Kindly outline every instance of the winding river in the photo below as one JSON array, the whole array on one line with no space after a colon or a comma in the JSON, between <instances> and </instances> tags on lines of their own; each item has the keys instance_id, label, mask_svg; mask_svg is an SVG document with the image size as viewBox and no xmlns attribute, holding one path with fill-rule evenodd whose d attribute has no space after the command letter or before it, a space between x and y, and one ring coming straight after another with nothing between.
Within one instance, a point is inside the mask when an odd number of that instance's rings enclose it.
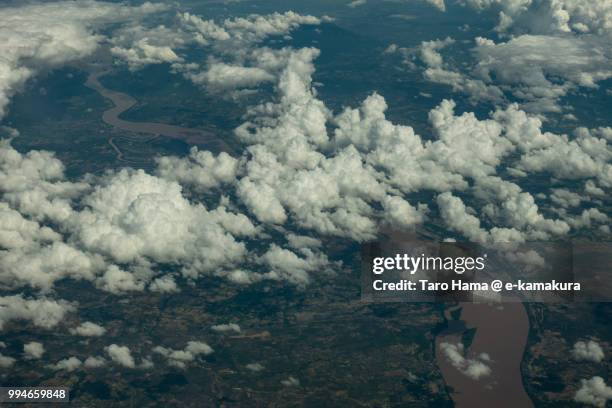
<instances>
[{"instance_id":1,"label":"winding river","mask_svg":"<svg viewBox=\"0 0 612 408\"><path fill-rule=\"evenodd\" d=\"M111 101L115 106L103 112L102 118L105 123L122 130L135 133L167 137L182 140L191 145L203 145L216 148L213 150L231 152L231 147L222 139L217 136L212 132L201 129L195 129L160 123L152 122L134 122L121 119L120 115L132 107L137 103L136 99L127 94L106 88L101 84L99 79L108 73L108 71L100 71L90 73L85 83L86 86L96 91L105 98ZM122 153L113 142L113 138L109 138L109 143L118 154L119 159L122 157Z\"/></svg>"}]
</instances>

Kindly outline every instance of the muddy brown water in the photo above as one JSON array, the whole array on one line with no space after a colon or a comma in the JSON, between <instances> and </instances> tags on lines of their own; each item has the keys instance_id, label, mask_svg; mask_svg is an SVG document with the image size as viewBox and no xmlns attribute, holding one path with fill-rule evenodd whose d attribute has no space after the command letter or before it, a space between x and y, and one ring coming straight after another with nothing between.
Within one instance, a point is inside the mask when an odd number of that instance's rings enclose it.
<instances>
[{"instance_id":1,"label":"muddy brown water","mask_svg":"<svg viewBox=\"0 0 612 408\"><path fill-rule=\"evenodd\" d=\"M533 403L524 389L520 367L529 331L529 319L522 303L487 304L471 303L461 303L461 319L465 324L467 329L475 328L476 332L472 342L466 353L466 358L472 358L486 352L491 358L491 362L486 363L492 370L491 375L475 380L465 375L452 365L439 347L442 342L457 344L461 341L461 333L441 333L436 340L436 359L447 385L452 387L451 397L457 408L533 408Z\"/></svg>"},{"instance_id":2,"label":"muddy brown water","mask_svg":"<svg viewBox=\"0 0 612 408\"><path fill-rule=\"evenodd\" d=\"M105 123L128 132L149 134L158 136L162 136L182 140L190 144L213 145L220 151L230 152L232 150L224 140L218 137L212 132L201 129L186 128L178 126L161 123L151 122L136 122L124 120L118 117L124 112L134 106L137 102L133 97L125 93L105 88L100 82L100 78L108 73L107 71L91 72L85 83L86 86L96 91L105 98L110 100L115 106L103 112L102 118Z\"/></svg>"}]
</instances>

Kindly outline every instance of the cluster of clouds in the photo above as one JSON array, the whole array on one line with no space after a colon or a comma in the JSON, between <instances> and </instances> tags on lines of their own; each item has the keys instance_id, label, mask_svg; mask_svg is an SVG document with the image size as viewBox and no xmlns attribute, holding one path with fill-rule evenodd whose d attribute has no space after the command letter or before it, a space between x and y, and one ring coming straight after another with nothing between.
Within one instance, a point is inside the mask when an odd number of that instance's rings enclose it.
<instances>
[{"instance_id":1,"label":"cluster of clouds","mask_svg":"<svg viewBox=\"0 0 612 408\"><path fill-rule=\"evenodd\" d=\"M106 366L110 363L125 369L139 369L144 370L155 367L151 357L142 357L138 363L130 348L124 345L111 344L104 348L105 357L99 355L90 356L84 359L74 356L67 357L45 367L54 371L66 371L70 372L80 369L94 369ZM189 341L183 350L175 350L159 346L153 347L152 352L161 355L169 365L183 369L190 363L196 361L198 357L211 355L214 351L207 343L199 341ZM23 345L23 355L26 360L40 360L45 352L44 344L33 341ZM5 368L11 367L16 363L17 359L0 354L0 367ZM103 334L96 330L93 335L88 328L86 333L81 333L80 336L99 336ZM260 368L257 364L250 368L257 372ZM1 348L6 346L0 343ZM100 330L99 326L93 325ZM80 329L84 328L83 324Z\"/></svg>"},{"instance_id":2,"label":"cluster of clouds","mask_svg":"<svg viewBox=\"0 0 612 408\"><path fill-rule=\"evenodd\" d=\"M289 13L214 21L179 12L173 27L123 24L108 41L112 53L135 71L149 64L170 63L174 71L211 90L245 90L270 82L275 91L274 99L250 107L235 135L247 146L240 158L193 149L187 157L159 157L153 172L125 169L69 181L61 161L48 151L17 152L7 140L0 144L0 288L8 290L34 289L36 296L13 295L0 297L0 330L11 320L25 320L40 328L51 329L78 305L51 297L55 283L63 279L87 280L100 289L119 295L134 291L179 292L179 281L214 275L242 285L273 279L305 287L315 275L341 267L326 256L322 240L308 235L364 241L375 238L381 227L413 228L436 216L451 233L480 243L556 239L582 228L598 228L609 235L609 217L597 209L612 185L612 128L577 128L571 136L543 131L542 120L514 104L497 109L484 120L469 112L457 114L455 102L446 99L429 113L430 135L420 136L409 126L395 124L386 118L387 103L375 92L356 107L347 107L337 114L331 111L319 97L311 82L319 49L272 48L261 44L271 36L284 37L301 25L318 25L325 19ZM104 38L95 30L111 22L121 22L127 14L142 16L165 9L148 3L137 8L87 1L9 8L10 28L29 15L62 17L62 24L46 34L61 44L63 30L75 29L80 35L73 52L32 42L0 65L10 79L0 83L0 118L11 94L41 66L53 67L92 54ZM581 34L522 34L498 45L481 38L475 52L481 62L472 78L452 71L445 63L440 51L454 43L452 39L423 43L419 56L430 75L472 94L495 102L504 100L507 90L490 79L492 73L510 85L528 80L517 73L501 73L510 65L503 59L564 52L577 41L594 41ZM563 65L549 67L559 76L583 86L593 86L607 75L592 72L604 70L605 51L596 65L584 51L585 43L564 56ZM474 380L490 374L488 355L467 358L461 344L443 343L441 349L456 368ZM205 343L194 341L178 350L157 346L154 351L179 368L214 351ZM138 364L128 347L113 344L104 349L109 360L125 368L147 367L153 363L146 357ZM549 194L535 196L524 190L519 184L533 174L547 176L554 185ZM106 365L106 358L92 356L84 361L72 356L50 366L67 370ZM104 336L106 329L89 321L69 330L73 336ZM211 51L205 64L188 61L185 50L194 45ZM574 348L575 358L594 360L597 349L587 342ZM538 71L522 93L551 87L537 80ZM219 332L240 332L240 326L230 323L212 327ZM562 41L558 50L542 50L544 38ZM419 203L411 197L424 192L435 197L430 203ZM515 47L533 46L528 56L516 55ZM602 390L598 381L582 384L590 390ZM12 357L0 356L0 365L12 365ZM42 31L47 21L30 20ZM199 199L205 196L219 198L215 204ZM603 394L584 390L580 398ZM556 184L570 179L573 189ZM36 345L23 352L35 357ZM591 79L577 74L579 70L593 74ZM14 44L24 39L11 34ZM84 20L75 17L85 14L92 16ZM286 385L300 385L289 378Z\"/></svg>"},{"instance_id":3,"label":"cluster of clouds","mask_svg":"<svg viewBox=\"0 0 612 408\"><path fill-rule=\"evenodd\" d=\"M452 46L455 42L451 37L444 40L424 41L418 50L406 50L393 45L388 51L403 52L410 67L415 68L414 60L419 59L423 65L423 75L426 80L449 86L456 92L467 94L474 103L489 102L497 105L515 101L521 102L521 108L534 113L566 112L566 118L573 118L571 107L564 98L581 89L590 90L598 88L600 82L612 78L612 55L609 45L612 40L612 5L608 2L595 2L588 0L461 0L463 4L477 10L491 9L499 11L499 22L495 29L499 37L498 41L480 37L475 38L470 60L455 64L444 60L441 51ZM460 65L467 63L467 68Z\"/></svg>"},{"instance_id":4,"label":"cluster of clouds","mask_svg":"<svg viewBox=\"0 0 612 408\"><path fill-rule=\"evenodd\" d=\"M602 408L607 406L608 400L612 400L612 387L608 386L603 378L599 376L593 376L591 379L582 379L579 387L573 399L577 402ZM574 359L577 361L596 363L601 363L605 358L605 354L600 344L593 340L583 341L582 340L575 343L571 352Z\"/></svg>"},{"instance_id":5,"label":"cluster of clouds","mask_svg":"<svg viewBox=\"0 0 612 408\"><path fill-rule=\"evenodd\" d=\"M188 79L212 92L225 93L231 91L232 95L251 92L263 83L274 83L290 52L288 48L278 49L258 45L270 38L288 39L291 32L301 26L316 26L329 19L299 14L289 11L285 13L275 13L263 16L257 15L227 19L220 22L205 20L198 16L187 12L177 13L172 26L161 25L154 27L146 27L138 22L134 24L120 29L110 40L112 44L110 50L113 55L126 63L131 70L137 70L151 64L168 63L176 73L181 73ZM190 60L188 55L190 47L197 47L210 52L205 62Z\"/></svg>"},{"instance_id":6,"label":"cluster of clouds","mask_svg":"<svg viewBox=\"0 0 612 408\"><path fill-rule=\"evenodd\" d=\"M598 363L602 361L605 356L604 352L601 347L598 343L592 340L586 341L579 341L575 343L572 352L574 359L581 361L588 361Z\"/></svg>"},{"instance_id":7,"label":"cluster of clouds","mask_svg":"<svg viewBox=\"0 0 612 408\"><path fill-rule=\"evenodd\" d=\"M265 54L276 89L275 100L251 107L236 134L247 147L241 158L193 149L187 157L159 157L154 174L128 169L67 181L62 163L51 152L33 151L21 155L6 140L0 144L0 243L2 247L0 284L12 290L27 286L46 294L61 278L82 279L115 294L146 290L170 293L180 290L175 278L195 279L202 275L222 276L242 285L268 279L287 281L302 287L310 282L310 274L334 269L334 265L321 250L318 240L289 233L288 228L297 228L324 236L338 236L360 241L374 238L382 225L411 228L422 223L434 209L449 229L476 242L517 241L563 237L573 228L607 227L608 217L594 207L577 214L567 203L574 191L555 189L551 200L561 205L554 218L543 214L535 198L516 183L534 172L548 174L556 179L585 180L582 202L598 203L598 197L612 185L610 129L577 129L573 138L542 131L542 122L514 105L496 111L483 121L471 113L456 114L454 101L445 100L428 114L433 133L427 138L417 135L411 127L392 123L385 117L386 102L382 96L373 93L356 108L348 107L336 115L327 108L312 85L317 48L273 49L259 45L266 37L284 35L302 24L319 24L321 19L290 13L229 19L219 24L191 15L178 15L188 25L166 30L156 27L156 34L179 34L211 48L231 49L236 62L246 55ZM453 42L449 40L428 42L420 57L433 67L443 63L438 51ZM271 242L265 250L252 252L250 242L278 231L285 233L286 244ZM435 209L424 203L410 203L407 196L424 191L436 193ZM193 199L204 193L221 197L215 208ZM54 303L57 319L48 320L50 326L72 307L69 303ZM6 302L28 305L41 300L6 297ZM497 170L505 166L514 181L501 178ZM16 317L9 306L6 319L27 318L27 313ZM115 40L130 43L127 31ZM466 198L481 208L478 212L464 202ZM142 10L157 10L157 6L149 5Z\"/></svg>"},{"instance_id":8,"label":"cluster of clouds","mask_svg":"<svg viewBox=\"0 0 612 408\"><path fill-rule=\"evenodd\" d=\"M591 377L593 378L581 380L581 385L575 395L574 400L577 402L594 406L600 408L606 408L608 400L612 400L612 387L608 386L603 378L598 376Z\"/></svg>"},{"instance_id":9,"label":"cluster of clouds","mask_svg":"<svg viewBox=\"0 0 612 408\"><path fill-rule=\"evenodd\" d=\"M440 350L452 365L463 374L474 380L478 380L491 374L491 369L488 364L492 361L487 353L481 353L481 354L472 358L466 357L464 347L462 343L455 344L446 342L441 342L439 346Z\"/></svg>"}]
</instances>

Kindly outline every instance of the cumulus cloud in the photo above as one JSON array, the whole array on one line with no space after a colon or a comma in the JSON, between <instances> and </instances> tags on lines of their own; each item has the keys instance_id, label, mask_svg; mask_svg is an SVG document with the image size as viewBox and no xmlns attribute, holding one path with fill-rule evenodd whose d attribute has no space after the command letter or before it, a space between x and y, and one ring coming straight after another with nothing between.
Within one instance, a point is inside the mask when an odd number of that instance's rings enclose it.
<instances>
[{"instance_id":1,"label":"cumulus cloud","mask_svg":"<svg viewBox=\"0 0 612 408\"><path fill-rule=\"evenodd\" d=\"M230 226L234 234L250 234L255 230L246 217L229 213L223 207L209 212L202 204L192 205L182 194L180 184L149 175L141 171L134 172L125 170L103 181L90 196L85 197L84 203L88 206L76 216L79 239L85 247L103 254L120 263L132 262L142 258L161 263L185 263L184 272L190 276L196 276L201 272L211 271L220 266L238 262L244 258L246 251L244 244L235 240L233 235L226 231L225 226ZM141 290L143 286L134 275L115 267L111 266L102 279L101 285L111 291Z\"/></svg>"},{"instance_id":2,"label":"cumulus cloud","mask_svg":"<svg viewBox=\"0 0 612 408\"><path fill-rule=\"evenodd\" d=\"M23 345L23 350L24 354L27 359L40 359L45 351L43 344L39 342L33 341Z\"/></svg>"},{"instance_id":3,"label":"cumulus cloud","mask_svg":"<svg viewBox=\"0 0 612 408\"><path fill-rule=\"evenodd\" d=\"M425 66L424 77L430 81L451 86L454 91L468 94L473 102L488 101L498 104L505 103L509 99L519 100L523 109L538 113L563 111L561 99L578 88L591 89L596 88L598 83L612 77L610 67L612 59L608 46L612 35L612 6L606 2L593 2L586 0L521 0L513 1L491 0L466 0L459 3L466 3L479 10L493 8L499 10L499 23L496 28L503 41L496 42L483 38L476 38L476 45L472 52L474 59L472 66L453 66L445 64L439 50L449 45L447 41L433 41L423 42L420 53Z\"/></svg>"},{"instance_id":4,"label":"cumulus cloud","mask_svg":"<svg viewBox=\"0 0 612 408\"><path fill-rule=\"evenodd\" d=\"M106 365L106 361L103 357L89 356L83 363L84 367L89 368L98 368Z\"/></svg>"},{"instance_id":5,"label":"cumulus cloud","mask_svg":"<svg viewBox=\"0 0 612 408\"><path fill-rule=\"evenodd\" d=\"M61 360L54 364L46 366L49 368L56 371L60 371L62 370L70 372L74 371L81 367L83 363L79 358L73 356L68 358Z\"/></svg>"},{"instance_id":6,"label":"cumulus cloud","mask_svg":"<svg viewBox=\"0 0 612 408\"><path fill-rule=\"evenodd\" d=\"M255 46L269 37L286 36L301 25L319 25L322 20L312 16L305 16L290 11L285 13L275 13L263 16L259 15L227 19L222 21L206 20L187 12L178 14L174 24L168 27L163 25L150 28L136 24L116 30L111 40L114 45L111 50L114 56L125 61L133 71L149 64L170 63L174 71L181 73L188 79L199 85L205 86L209 91L224 92L244 88L252 88L262 83L275 81L279 66L279 61L285 58L286 51ZM209 50L212 54L203 66L198 62L186 61L183 52L188 46L198 46Z\"/></svg>"},{"instance_id":7,"label":"cumulus cloud","mask_svg":"<svg viewBox=\"0 0 612 408\"><path fill-rule=\"evenodd\" d=\"M596 407L603 408L607 405L607 401L612 399L612 387L607 385L602 377L595 376L587 380L585 379L581 380L581 387L576 393L574 399L577 402L591 405Z\"/></svg>"},{"instance_id":8,"label":"cumulus cloud","mask_svg":"<svg viewBox=\"0 0 612 408\"><path fill-rule=\"evenodd\" d=\"M598 82L612 77L610 66L612 58L607 41L592 37L582 38L577 37L536 35L525 34L497 44L489 40L477 38L474 52L478 61L474 68L477 78L487 83L494 82L499 86L505 87L515 97L521 99L523 108L538 112L560 111L558 100L571 90L580 87L594 88ZM552 82L553 77L558 79Z\"/></svg>"},{"instance_id":9,"label":"cumulus cloud","mask_svg":"<svg viewBox=\"0 0 612 408\"><path fill-rule=\"evenodd\" d=\"M130 350L127 346L119 346L115 344L111 344L111 345L104 348L106 352L112 361L124 367L129 368L135 368L136 364Z\"/></svg>"},{"instance_id":10,"label":"cumulus cloud","mask_svg":"<svg viewBox=\"0 0 612 408\"><path fill-rule=\"evenodd\" d=\"M210 64L207 70L197 74L189 74L187 77L197 84L202 84L217 91L229 90L239 88L251 88L266 82L273 82L275 78L274 75L259 67L247 67L227 64L220 62Z\"/></svg>"},{"instance_id":11,"label":"cumulus cloud","mask_svg":"<svg viewBox=\"0 0 612 408\"><path fill-rule=\"evenodd\" d=\"M86 337L98 337L103 335L106 333L106 329L99 325L92 322L87 321L82 323L75 328L70 328L70 334Z\"/></svg>"},{"instance_id":12,"label":"cumulus cloud","mask_svg":"<svg viewBox=\"0 0 612 408\"><path fill-rule=\"evenodd\" d=\"M16 361L16 359L8 356L5 356L0 353L0 368L9 368L13 366Z\"/></svg>"},{"instance_id":13,"label":"cumulus cloud","mask_svg":"<svg viewBox=\"0 0 612 408\"><path fill-rule=\"evenodd\" d=\"M589 361L598 363L602 361L605 356L603 351L600 345L596 342L592 340L587 341L579 341L575 343L572 352L574 359L579 360Z\"/></svg>"},{"instance_id":14,"label":"cumulus cloud","mask_svg":"<svg viewBox=\"0 0 612 408\"><path fill-rule=\"evenodd\" d=\"M462 0L462 2L476 9L496 8L499 12L499 22L496 30L500 32L529 32L541 34L558 34L575 33L579 34L592 33L602 35L612 32L612 5L608 2L595 2L587 0L557 0L553 1L539 0L518 0L514 1L494 0Z\"/></svg>"},{"instance_id":15,"label":"cumulus cloud","mask_svg":"<svg viewBox=\"0 0 612 408\"><path fill-rule=\"evenodd\" d=\"M163 25L151 28L147 28L139 24L133 24L114 31L111 40L112 46L109 51L116 57L127 62L129 69L133 71L140 69L145 66L153 64L166 63L177 63L185 61L174 51L184 47L188 40L174 30Z\"/></svg>"},{"instance_id":16,"label":"cumulus cloud","mask_svg":"<svg viewBox=\"0 0 612 408\"><path fill-rule=\"evenodd\" d=\"M491 373L490 367L485 363L491 359L484 353L474 358L469 358L465 357L464 346L460 343L454 344L443 342L439 344L441 350L454 367L467 376L475 380L478 380L483 377L489 376Z\"/></svg>"},{"instance_id":17,"label":"cumulus cloud","mask_svg":"<svg viewBox=\"0 0 612 408\"><path fill-rule=\"evenodd\" d=\"M452 193L447 192L437 196L437 202L442 218L450 228L459 232L473 242L486 242L488 238L487 231L481 228L479 219L468 212L468 208L464 205L460 198L453 196Z\"/></svg>"},{"instance_id":18,"label":"cumulus cloud","mask_svg":"<svg viewBox=\"0 0 612 408\"><path fill-rule=\"evenodd\" d=\"M214 351L209 345L203 342L195 341L189 341L183 350L174 350L169 348L165 348L161 346L156 346L153 351L167 358L168 364L182 369L186 368L187 364L197 359L197 357L201 355L205 356L213 353Z\"/></svg>"},{"instance_id":19,"label":"cumulus cloud","mask_svg":"<svg viewBox=\"0 0 612 408\"><path fill-rule=\"evenodd\" d=\"M36 299L27 299L20 295L0 297L0 331L9 322L13 320L24 320L29 321L36 326L41 328L48 329L55 327L59 322L63 320L65 315L75 309L73 305L63 300L51 300L43 297Z\"/></svg>"},{"instance_id":20,"label":"cumulus cloud","mask_svg":"<svg viewBox=\"0 0 612 408\"><path fill-rule=\"evenodd\" d=\"M165 293L176 293L180 291L173 277L171 276L163 276L152 281L152 282L149 286L149 290L154 292Z\"/></svg>"},{"instance_id":21,"label":"cumulus cloud","mask_svg":"<svg viewBox=\"0 0 612 408\"><path fill-rule=\"evenodd\" d=\"M157 174L164 179L178 182L183 185L193 187L196 191L203 192L219 186L223 184L231 183L235 180L238 170L238 160L223 152L216 156L207 151L199 151L197 147L193 147L190 151L188 158L180 158L173 156L163 156L156 159L157 165Z\"/></svg>"}]
</instances>

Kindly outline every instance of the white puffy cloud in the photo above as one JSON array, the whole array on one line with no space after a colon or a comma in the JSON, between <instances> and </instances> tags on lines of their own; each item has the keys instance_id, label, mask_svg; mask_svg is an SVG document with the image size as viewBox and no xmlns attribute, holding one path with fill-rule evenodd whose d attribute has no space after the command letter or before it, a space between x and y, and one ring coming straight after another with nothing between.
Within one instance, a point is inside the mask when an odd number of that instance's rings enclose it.
<instances>
[{"instance_id":1,"label":"white puffy cloud","mask_svg":"<svg viewBox=\"0 0 612 408\"><path fill-rule=\"evenodd\" d=\"M528 32L542 34L561 34L572 33L581 34L590 33L602 35L612 32L612 5L606 1L574 0L513 0L509 1L503 0L461 0L465 3L477 9L482 9L494 7L500 10L497 31L502 32Z\"/></svg>"},{"instance_id":2,"label":"white puffy cloud","mask_svg":"<svg viewBox=\"0 0 612 408\"><path fill-rule=\"evenodd\" d=\"M70 328L70 334L86 337L98 337L103 335L106 333L106 329L99 325L92 322L87 321L80 324L80 325L75 328Z\"/></svg>"},{"instance_id":3,"label":"white puffy cloud","mask_svg":"<svg viewBox=\"0 0 612 408\"><path fill-rule=\"evenodd\" d=\"M612 38L612 6L606 2L593 2L586 0L466 0L459 3L468 3L478 9L494 7L499 9L500 21L496 29L502 39L496 43L489 39L477 37L472 52L473 61L462 59L460 66L449 60L445 62L441 51L453 44L453 39L424 41L417 51L395 47L389 50L402 52L405 57L405 63L413 69L417 68L413 61L417 55L424 64L423 76L429 81L450 86L454 91L468 94L472 103L491 102L497 105L506 104L509 99L519 100L523 109L537 113L562 112L565 108L560 100L579 88L587 90L597 88L598 83L612 77L611 63L612 59L609 44ZM567 118L572 118L571 113L567 113Z\"/></svg>"},{"instance_id":4,"label":"white puffy cloud","mask_svg":"<svg viewBox=\"0 0 612 408\"><path fill-rule=\"evenodd\" d=\"M581 380L581 387L576 393L574 399L577 402L594 406L600 408L605 408L607 401L612 399L612 387L607 385L602 377L595 376L587 380L585 379Z\"/></svg>"},{"instance_id":5,"label":"white puffy cloud","mask_svg":"<svg viewBox=\"0 0 612 408\"><path fill-rule=\"evenodd\" d=\"M138 24L133 24L114 31L111 40L112 46L109 51L116 57L126 61L131 70L136 70L150 64L183 62L183 58L176 54L175 49L179 49L184 47L187 41L183 36L175 30L164 26L158 26L150 29Z\"/></svg>"},{"instance_id":6,"label":"white puffy cloud","mask_svg":"<svg viewBox=\"0 0 612 408\"><path fill-rule=\"evenodd\" d=\"M135 368L136 364L130 350L127 346L119 346L115 344L111 344L110 346L105 347L105 350L112 361L124 367L129 368Z\"/></svg>"},{"instance_id":7,"label":"white puffy cloud","mask_svg":"<svg viewBox=\"0 0 612 408\"><path fill-rule=\"evenodd\" d=\"M612 165L610 161L612 157L612 151L606 139L586 131L578 130L575 134L573 140L565 135L550 137L551 141L540 148L532 148L523 155L517 167L527 172L550 172L556 177L563 179L581 179L594 178L603 186L608 187L612 186Z\"/></svg>"},{"instance_id":8,"label":"white puffy cloud","mask_svg":"<svg viewBox=\"0 0 612 408\"><path fill-rule=\"evenodd\" d=\"M169 364L176 367L184 369L188 363L194 361L198 356L203 355L205 356L213 353L214 351L209 345L203 342L195 341L189 341L183 350L175 350L158 346L153 349L153 351L167 358Z\"/></svg>"},{"instance_id":9,"label":"white puffy cloud","mask_svg":"<svg viewBox=\"0 0 612 408\"><path fill-rule=\"evenodd\" d=\"M8 356L5 356L0 353L0 368L9 368L13 366L16 361L16 359Z\"/></svg>"},{"instance_id":10,"label":"white puffy cloud","mask_svg":"<svg viewBox=\"0 0 612 408\"><path fill-rule=\"evenodd\" d=\"M26 344L25 343L23 347L24 355L25 355L27 359L40 359L44 353L45 351L43 344L39 342L38 342L33 341Z\"/></svg>"},{"instance_id":11,"label":"white puffy cloud","mask_svg":"<svg viewBox=\"0 0 612 408\"><path fill-rule=\"evenodd\" d=\"M86 183L73 183L65 181L63 163L55 157L53 153L34 150L22 155L10 146L10 140L0 140L0 195L4 201L23 214L34 217L39 220L48 219L57 222L63 222L72 214L71 201L89 187Z\"/></svg>"},{"instance_id":12,"label":"white puffy cloud","mask_svg":"<svg viewBox=\"0 0 612 408\"><path fill-rule=\"evenodd\" d=\"M89 356L83 363L84 367L89 368L98 368L103 366L106 365L106 361L103 357Z\"/></svg>"},{"instance_id":13,"label":"white puffy cloud","mask_svg":"<svg viewBox=\"0 0 612 408\"><path fill-rule=\"evenodd\" d=\"M0 282L5 285L20 286L26 285L44 290L50 290L55 282L64 278L83 279L92 280L97 272L103 264L99 258L85 253L61 242L56 242L50 245L39 247L35 247L31 250L22 250L0 251L2 255L0 262L3 272L0 276Z\"/></svg>"},{"instance_id":14,"label":"white puffy cloud","mask_svg":"<svg viewBox=\"0 0 612 408\"><path fill-rule=\"evenodd\" d=\"M144 290L145 284L137 278L134 274L121 269L115 265L111 265L104 274L97 281L97 286L106 291L116 294L120 294L131 291L140 291Z\"/></svg>"},{"instance_id":15,"label":"white puffy cloud","mask_svg":"<svg viewBox=\"0 0 612 408\"><path fill-rule=\"evenodd\" d=\"M580 206L582 200L582 196L566 189L553 189L552 193L550 198L553 203L558 205L564 208L576 207Z\"/></svg>"},{"instance_id":16,"label":"white puffy cloud","mask_svg":"<svg viewBox=\"0 0 612 408\"><path fill-rule=\"evenodd\" d=\"M319 239L313 237L295 234L293 233L287 233L286 238L290 246L295 249L308 248L316 249L321 247L322 243Z\"/></svg>"},{"instance_id":17,"label":"white puffy cloud","mask_svg":"<svg viewBox=\"0 0 612 408\"><path fill-rule=\"evenodd\" d=\"M449 227L467 237L470 241L483 243L487 241L487 234L486 230L482 229L480 225L480 220L475 216L469 213L467 208L460 198L454 196L449 192L438 195L437 204L441 214L442 218Z\"/></svg>"},{"instance_id":18,"label":"white puffy cloud","mask_svg":"<svg viewBox=\"0 0 612 408\"><path fill-rule=\"evenodd\" d=\"M27 299L20 295L14 295L12 296L4 296L0 297L0 330L2 330L5 324L13 320L24 320L29 321L36 326L41 328L48 329L55 327L59 322L63 320L66 314L74 310L74 306L67 302L62 300L53 300L45 298L31 299Z\"/></svg>"},{"instance_id":19,"label":"white puffy cloud","mask_svg":"<svg viewBox=\"0 0 612 408\"><path fill-rule=\"evenodd\" d=\"M190 73L186 76L195 83L201 85L205 85L210 89L221 91L242 88L251 88L266 82L274 82L275 76L269 72L259 67L247 67L227 64L222 62L210 62L207 70L196 74Z\"/></svg>"},{"instance_id":20,"label":"white puffy cloud","mask_svg":"<svg viewBox=\"0 0 612 408\"><path fill-rule=\"evenodd\" d=\"M300 252L306 257L300 257L291 251L280 247L272 243L266 253L261 257L261 261L269 270L265 277L272 279L284 279L299 286L307 285L310 280L310 276L309 272L313 272L323 270L328 267L329 262L325 255L316 253L309 249L305 248Z\"/></svg>"},{"instance_id":21,"label":"white puffy cloud","mask_svg":"<svg viewBox=\"0 0 612 408\"><path fill-rule=\"evenodd\" d=\"M612 77L611 61L612 57L607 40L603 41L593 37L583 38L567 36L526 35L513 38L506 42L496 43L481 38L477 39L474 51L478 62L473 69L479 79L487 83L493 82L492 75L497 86L505 87L508 91L521 100L524 108L537 112L560 111L558 99L564 96L572 89L579 87L594 88L598 82ZM557 78L554 82L549 78Z\"/></svg>"},{"instance_id":22,"label":"white puffy cloud","mask_svg":"<svg viewBox=\"0 0 612 408\"><path fill-rule=\"evenodd\" d=\"M5 203L0 202L0 248L11 250L31 247L36 245L36 241L41 242L51 242L61 240L61 235L47 227L43 227L37 222L24 218L21 213L12 209Z\"/></svg>"},{"instance_id":23,"label":"white puffy cloud","mask_svg":"<svg viewBox=\"0 0 612 408\"><path fill-rule=\"evenodd\" d=\"M80 243L87 248L105 255L118 262L132 262L142 258L161 263L183 263L186 275L195 276L202 272L212 271L222 265L235 263L243 259L246 253L244 244L236 241L224 226L230 226L235 234L248 234L253 232L253 227L245 216L230 214L223 207L209 212L202 204L192 205L182 194L180 184L149 175L141 171L136 172L124 170L102 181L91 195L84 198L86 208L74 217ZM101 285L111 291L142 290L142 284L131 274L112 265L102 278Z\"/></svg>"},{"instance_id":24,"label":"white puffy cloud","mask_svg":"<svg viewBox=\"0 0 612 408\"><path fill-rule=\"evenodd\" d=\"M198 191L202 192L221 185L234 182L238 171L238 160L223 152L216 156L207 151L200 151L194 146L190 151L189 157L184 158L180 158L172 156L163 156L156 159L157 165L157 174L164 179L178 182L183 185L187 186L191 186Z\"/></svg>"},{"instance_id":25,"label":"white puffy cloud","mask_svg":"<svg viewBox=\"0 0 612 408\"><path fill-rule=\"evenodd\" d=\"M600 362L604 359L605 355L600 345L596 342L592 340L586 341L579 341L575 343L571 353L576 360L581 360L595 362Z\"/></svg>"},{"instance_id":26,"label":"white puffy cloud","mask_svg":"<svg viewBox=\"0 0 612 408\"><path fill-rule=\"evenodd\" d=\"M149 286L149 290L154 292L165 293L176 293L180 291L176 283L176 282L172 276L163 276L152 281L152 282Z\"/></svg>"},{"instance_id":27,"label":"white puffy cloud","mask_svg":"<svg viewBox=\"0 0 612 408\"><path fill-rule=\"evenodd\" d=\"M490 367L486 364L490 359L487 354L484 353L474 358L466 358L464 355L464 348L462 343L453 344L445 342L440 343L441 350L454 367L465 375L475 380L478 380L483 377L489 376L491 373Z\"/></svg>"},{"instance_id":28,"label":"white puffy cloud","mask_svg":"<svg viewBox=\"0 0 612 408\"><path fill-rule=\"evenodd\" d=\"M442 40L438 40L426 41L422 42L419 50L421 59L428 67L433 68L438 68L442 67L443 63L442 57L438 51L451 45L455 43L455 40L449 37L445 38L447 39Z\"/></svg>"},{"instance_id":29,"label":"white puffy cloud","mask_svg":"<svg viewBox=\"0 0 612 408\"><path fill-rule=\"evenodd\" d=\"M74 371L82 366L82 361L78 358L73 356L68 358L61 360L56 363L52 365L48 365L47 367L53 370L59 371L62 370L70 372Z\"/></svg>"}]
</instances>

